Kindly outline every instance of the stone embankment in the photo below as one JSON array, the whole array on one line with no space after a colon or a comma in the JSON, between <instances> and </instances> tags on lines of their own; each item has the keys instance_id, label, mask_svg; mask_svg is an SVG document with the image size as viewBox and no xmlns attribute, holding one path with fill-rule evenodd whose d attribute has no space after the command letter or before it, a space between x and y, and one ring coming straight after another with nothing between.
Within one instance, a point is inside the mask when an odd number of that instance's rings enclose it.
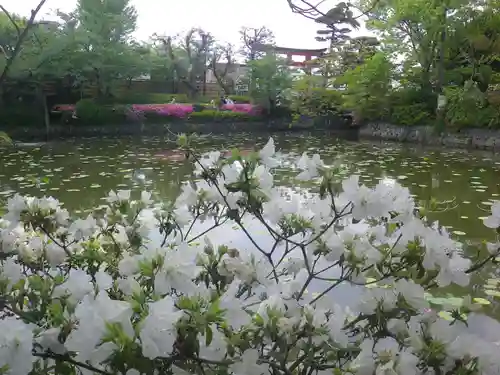
<instances>
[{"instance_id":1,"label":"stone embankment","mask_svg":"<svg viewBox=\"0 0 500 375\"><path fill-rule=\"evenodd\" d=\"M440 135L436 134L434 130L431 126L399 126L383 123L373 123L362 126L359 130L359 137L362 139L376 139L412 143L417 143L427 145L440 145L452 148L467 148L485 150L500 151L500 131L481 129L464 129L458 132L446 132Z\"/></svg>"}]
</instances>

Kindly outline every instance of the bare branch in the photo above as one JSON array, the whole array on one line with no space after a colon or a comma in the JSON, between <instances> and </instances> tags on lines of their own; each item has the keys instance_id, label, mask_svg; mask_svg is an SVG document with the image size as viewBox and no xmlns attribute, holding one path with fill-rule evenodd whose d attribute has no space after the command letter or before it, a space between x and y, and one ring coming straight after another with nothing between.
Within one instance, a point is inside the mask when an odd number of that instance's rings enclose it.
<instances>
[{"instance_id":1,"label":"bare branch","mask_svg":"<svg viewBox=\"0 0 500 375\"><path fill-rule=\"evenodd\" d=\"M354 8L360 12L361 14L355 17L354 19L356 20L364 16L366 16L370 13L374 11L377 6L379 5L380 1L381 0L374 0L370 7L366 10L364 10L364 11L352 4L349 5Z\"/></svg>"},{"instance_id":2,"label":"bare branch","mask_svg":"<svg viewBox=\"0 0 500 375\"><path fill-rule=\"evenodd\" d=\"M264 26L259 28L243 27L240 31L240 38L243 43L243 47L240 52L241 53L246 56L248 60L254 60L260 56L259 51L255 49L255 45L259 45L274 44L274 36L273 32Z\"/></svg>"},{"instance_id":3,"label":"bare branch","mask_svg":"<svg viewBox=\"0 0 500 375\"><path fill-rule=\"evenodd\" d=\"M293 13L301 14L303 16L309 19L315 20L316 22L328 24L320 19L328 20L332 15L334 10L342 10L346 16L346 23L350 23L354 26L360 18L367 15L375 9L381 1L379 0L374 0L368 9L363 11L363 10L351 3L340 2L333 8L327 12L320 11L319 8L326 0L322 0L314 4L309 0L287 0L288 3ZM361 13L358 16L354 17L351 10L352 7Z\"/></svg>"},{"instance_id":4,"label":"bare branch","mask_svg":"<svg viewBox=\"0 0 500 375\"><path fill-rule=\"evenodd\" d=\"M325 18L326 14L319 10L318 7L326 1L322 0L315 5L311 4L308 0L301 0L297 1L293 0L287 0L288 3L293 13L299 14L305 17L316 21L318 17L324 16ZM296 5L297 2L303 5Z\"/></svg>"},{"instance_id":5,"label":"bare branch","mask_svg":"<svg viewBox=\"0 0 500 375\"><path fill-rule=\"evenodd\" d=\"M193 49L194 34L198 31L195 29L191 29L184 37L180 38L180 46L186 53L190 66L187 70L181 66L180 62L174 51L173 40L175 39L170 36L164 37L154 34L153 37L158 41L162 43L168 56L172 63L173 67L177 74L179 79L186 85L192 94L196 94L198 90L195 84L193 83L195 70L193 65L196 61L197 56L199 55L199 51Z\"/></svg>"},{"instance_id":6,"label":"bare branch","mask_svg":"<svg viewBox=\"0 0 500 375\"><path fill-rule=\"evenodd\" d=\"M227 84L226 79L229 69L233 64L233 47L230 43L224 46L220 45L214 48L212 53L212 57L209 64L214 76L218 83L221 88L227 93L229 93L230 89L229 85ZM222 70L218 68L220 63L220 62L223 59L227 60Z\"/></svg>"},{"instance_id":7,"label":"bare branch","mask_svg":"<svg viewBox=\"0 0 500 375\"><path fill-rule=\"evenodd\" d=\"M18 35L17 41L15 45L14 49L10 57L7 59L5 67L0 76L0 87L5 80L14 61L21 49L23 43L27 36L29 31L33 25L36 17L39 12L47 0L41 0L38 5L35 9L31 11L31 15L24 28ZM12 20L9 14L8 17ZM2 10L5 11L2 6ZM5 13L8 14L8 12Z\"/></svg>"}]
</instances>

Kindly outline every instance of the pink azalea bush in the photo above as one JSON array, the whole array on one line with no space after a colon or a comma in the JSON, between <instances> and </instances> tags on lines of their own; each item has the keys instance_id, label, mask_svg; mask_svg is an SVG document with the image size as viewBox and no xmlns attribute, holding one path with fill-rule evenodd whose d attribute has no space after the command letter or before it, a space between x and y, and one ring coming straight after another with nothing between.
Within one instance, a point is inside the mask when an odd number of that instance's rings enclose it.
<instances>
[{"instance_id":1,"label":"pink azalea bush","mask_svg":"<svg viewBox=\"0 0 500 375\"><path fill-rule=\"evenodd\" d=\"M132 105L132 109L135 111L145 112L143 113L153 112L163 116L171 116L181 118L189 117L189 115L194 112L193 104L142 104L140 105ZM261 111L260 107L249 104L226 104L221 107L222 110L238 113L244 113L250 115L259 115Z\"/></svg>"},{"instance_id":2,"label":"pink azalea bush","mask_svg":"<svg viewBox=\"0 0 500 375\"><path fill-rule=\"evenodd\" d=\"M57 104L59 105L55 105L52 109L53 112L62 112L71 111L71 112L75 110L76 105L72 104Z\"/></svg>"},{"instance_id":3,"label":"pink azalea bush","mask_svg":"<svg viewBox=\"0 0 500 375\"><path fill-rule=\"evenodd\" d=\"M136 111L141 111L146 113L150 112L154 112L160 115L167 116L172 116L181 118L186 117L193 112L193 104L133 104L132 109Z\"/></svg>"},{"instance_id":4,"label":"pink azalea bush","mask_svg":"<svg viewBox=\"0 0 500 375\"><path fill-rule=\"evenodd\" d=\"M142 113L147 115L147 113L155 113L161 116L168 116L180 118L185 118L189 116L194 110L192 104L133 104L131 107L132 111Z\"/></svg>"},{"instance_id":5,"label":"pink azalea bush","mask_svg":"<svg viewBox=\"0 0 500 375\"><path fill-rule=\"evenodd\" d=\"M168 103L164 104L131 104L125 111L127 118L131 119L142 118L149 113L154 113L163 116L169 116L179 118L186 118L190 116L190 114L194 112L193 104L185 103ZM262 108L251 104L226 104L220 107L223 110L238 113L244 113L252 116L256 116L262 114ZM59 104L52 108L52 112L73 112L76 106L71 104Z\"/></svg>"},{"instance_id":6,"label":"pink azalea bush","mask_svg":"<svg viewBox=\"0 0 500 375\"><path fill-rule=\"evenodd\" d=\"M222 107L223 110L227 110L229 111L241 113L245 113L251 115L256 115L261 114L262 110L259 106L257 106L250 104L224 104Z\"/></svg>"}]
</instances>

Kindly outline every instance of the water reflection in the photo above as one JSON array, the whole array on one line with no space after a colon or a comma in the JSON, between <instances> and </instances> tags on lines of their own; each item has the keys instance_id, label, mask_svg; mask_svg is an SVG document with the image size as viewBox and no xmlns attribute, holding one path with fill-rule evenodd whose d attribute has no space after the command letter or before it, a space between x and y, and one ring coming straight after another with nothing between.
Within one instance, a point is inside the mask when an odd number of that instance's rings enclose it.
<instances>
[{"instance_id":1,"label":"water reflection","mask_svg":"<svg viewBox=\"0 0 500 375\"><path fill-rule=\"evenodd\" d=\"M362 182L372 187L380 181L391 185L395 180L408 187L418 200L428 201L432 198L454 202L432 216L454 232L466 233L465 239L477 240L491 236L491 232L483 227L481 218L485 216L494 200L500 199L500 159L492 153L461 150L445 150L377 143L345 143L320 135L274 134L278 151L284 158L282 165L276 172L275 180L282 186L290 186L297 190L316 188L316 184L298 182L294 178L293 162L304 152L321 154L326 163L339 167L338 177L342 178L351 173L358 173ZM64 202L69 209L82 211L102 203L101 199L112 189L132 189L136 197L144 187L152 191L157 199L167 199L177 196L179 189L179 184L190 176L192 165L181 157L172 138L156 138L92 139L59 142L36 146L11 149L0 149L0 201L18 192L37 195L52 195ZM250 148L248 139L254 139L256 148L263 146L268 138L252 135L241 134L229 136L201 136L196 143L200 150L230 150L235 147Z\"/></svg>"},{"instance_id":2,"label":"water reflection","mask_svg":"<svg viewBox=\"0 0 500 375\"><path fill-rule=\"evenodd\" d=\"M397 181L396 179L388 177L383 177L381 181L381 183L389 187L393 187Z\"/></svg>"}]
</instances>

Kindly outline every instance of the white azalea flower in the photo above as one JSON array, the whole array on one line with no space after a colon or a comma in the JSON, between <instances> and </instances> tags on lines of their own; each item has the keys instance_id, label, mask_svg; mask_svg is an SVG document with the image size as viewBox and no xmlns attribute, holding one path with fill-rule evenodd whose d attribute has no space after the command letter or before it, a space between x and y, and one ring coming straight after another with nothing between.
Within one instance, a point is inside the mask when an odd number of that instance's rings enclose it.
<instances>
[{"instance_id":1,"label":"white azalea flower","mask_svg":"<svg viewBox=\"0 0 500 375\"><path fill-rule=\"evenodd\" d=\"M484 221L484 225L489 228L495 229L500 227L500 201L495 201L493 205L491 207L491 215L485 218Z\"/></svg>"}]
</instances>

